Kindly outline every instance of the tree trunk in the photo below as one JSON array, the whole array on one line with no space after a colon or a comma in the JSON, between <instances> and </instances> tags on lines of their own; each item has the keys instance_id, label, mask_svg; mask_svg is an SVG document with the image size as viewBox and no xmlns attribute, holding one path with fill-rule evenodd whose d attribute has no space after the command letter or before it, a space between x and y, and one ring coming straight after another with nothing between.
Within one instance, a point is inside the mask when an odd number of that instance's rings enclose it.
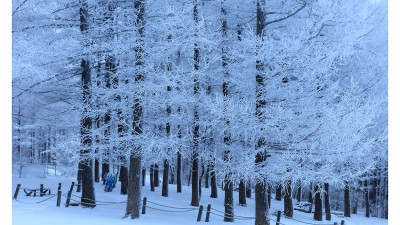
<instances>
[{"instance_id":1,"label":"tree trunk","mask_svg":"<svg viewBox=\"0 0 400 225\"><path fill-rule=\"evenodd\" d=\"M123 166L122 165L120 170L121 184L121 193L122 195L126 195L128 192L128 171L127 167Z\"/></svg>"},{"instance_id":2,"label":"tree trunk","mask_svg":"<svg viewBox=\"0 0 400 225\"><path fill-rule=\"evenodd\" d=\"M351 217L350 208L350 196L348 183L346 180L346 183L344 191L344 217Z\"/></svg>"},{"instance_id":3,"label":"tree trunk","mask_svg":"<svg viewBox=\"0 0 400 225\"><path fill-rule=\"evenodd\" d=\"M266 177L260 177L262 178L257 178L255 186L255 225L269 225L269 221L267 220L268 210L268 202L266 186ZM257 58L256 63L256 115L258 120L261 124L265 122L265 115L263 115L263 110L265 107L265 99L263 98L264 88L264 80L265 74L263 60ZM265 14L264 10L265 4L265 0L257 0L257 16L256 34L258 38L263 39L264 29L266 25L265 20ZM264 151L258 149L263 149L262 147L265 143L265 139L261 138L257 142L256 151L258 151L256 154L255 164L257 165L263 163L266 159L266 155ZM257 55L261 46L257 46Z\"/></svg>"},{"instance_id":4,"label":"tree trunk","mask_svg":"<svg viewBox=\"0 0 400 225\"><path fill-rule=\"evenodd\" d=\"M107 163L102 163L102 174L103 186L105 183L105 177L109 172L110 171L109 168L109 164Z\"/></svg>"},{"instance_id":5,"label":"tree trunk","mask_svg":"<svg viewBox=\"0 0 400 225\"><path fill-rule=\"evenodd\" d=\"M154 164L152 164L150 168L150 184L151 190L153 193L154 189Z\"/></svg>"},{"instance_id":6,"label":"tree trunk","mask_svg":"<svg viewBox=\"0 0 400 225\"><path fill-rule=\"evenodd\" d=\"M293 218L293 209L292 198L291 191L292 193L291 186L291 180L288 180L286 186L285 184L284 197L284 215L290 218Z\"/></svg>"},{"instance_id":7,"label":"tree trunk","mask_svg":"<svg viewBox=\"0 0 400 225\"><path fill-rule=\"evenodd\" d=\"M141 202L141 156L142 153L141 146L135 146L133 150L130 155L128 190L127 204L126 211L126 215L130 215L132 219L139 218L139 213ZM136 25L138 29L138 36L136 41L135 56L136 61L135 64L135 82L139 87L144 78L144 72L143 68L144 62L144 6L145 0L135 0L134 5L136 17ZM142 122L143 110L140 99L136 98L134 101L132 125L133 135L138 136L142 134Z\"/></svg>"},{"instance_id":8,"label":"tree trunk","mask_svg":"<svg viewBox=\"0 0 400 225\"><path fill-rule=\"evenodd\" d=\"M214 161L213 164L209 167L211 167L210 170L210 177L211 193L210 198L217 198L217 184L215 171L214 168L215 170Z\"/></svg>"},{"instance_id":9,"label":"tree trunk","mask_svg":"<svg viewBox=\"0 0 400 225\"><path fill-rule=\"evenodd\" d=\"M202 170L201 174L199 178L199 202L201 199L201 194L202 184L202 180L204 173L204 169L205 171L204 167L204 163L202 161Z\"/></svg>"},{"instance_id":10,"label":"tree trunk","mask_svg":"<svg viewBox=\"0 0 400 225\"><path fill-rule=\"evenodd\" d=\"M131 154L130 157L129 172L128 193L126 215L130 215L132 219L139 218L139 212L141 204L141 186L140 182L141 164L141 157L134 154ZM140 149L136 149L137 152Z\"/></svg>"},{"instance_id":11,"label":"tree trunk","mask_svg":"<svg viewBox=\"0 0 400 225\"><path fill-rule=\"evenodd\" d=\"M234 218L233 197L233 182L229 180L230 176L228 175L227 174L225 181L225 192L224 205L225 211L224 218L224 222L234 222Z\"/></svg>"},{"instance_id":12,"label":"tree trunk","mask_svg":"<svg viewBox=\"0 0 400 225\"><path fill-rule=\"evenodd\" d=\"M94 167L95 167L94 169L95 177L94 181L97 183L99 183L100 179L99 172L99 158L96 156L95 158ZM99 151L99 150L97 147L95 151L96 154L97 156Z\"/></svg>"},{"instance_id":13,"label":"tree trunk","mask_svg":"<svg viewBox=\"0 0 400 225\"><path fill-rule=\"evenodd\" d=\"M331 219L330 205L329 200L329 183L325 183L324 185L325 191L325 210L326 220L330 221Z\"/></svg>"},{"instance_id":14,"label":"tree trunk","mask_svg":"<svg viewBox=\"0 0 400 225\"><path fill-rule=\"evenodd\" d=\"M266 188L265 181L261 180L257 180L259 181L255 184L255 225L269 225L269 221L267 220L268 206L267 192Z\"/></svg>"},{"instance_id":15,"label":"tree trunk","mask_svg":"<svg viewBox=\"0 0 400 225\"><path fill-rule=\"evenodd\" d=\"M210 168L208 167L210 167L208 163L206 172L205 177L205 188L207 188L208 190L209 186L209 176Z\"/></svg>"},{"instance_id":16,"label":"tree trunk","mask_svg":"<svg viewBox=\"0 0 400 225\"><path fill-rule=\"evenodd\" d=\"M246 196L247 198L251 198L251 183L249 179L246 186Z\"/></svg>"},{"instance_id":17,"label":"tree trunk","mask_svg":"<svg viewBox=\"0 0 400 225\"><path fill-rule=\"evenodd\" d=\"M193 145L194 147L192 157L192 191L191 206L199 206L199 194L198 196L199 191L198 178L199 178L198 173L198 154L199 132L199 122L198 107L195 103L194 110L194 114ZM195 41L194 46L194 70L198 72L199 66L199 50L198 45ZM198 5L197 0L193 0L193 18L195 26L196 31L195 35L197 35L198 15ZM194 80L194 95L196 99L200 87L199 82L197 75L195 75Z\"/></svg>"},{"instance_id":18,"label":"tree trunk","mask_svg":"<svg viewBox=\"0 0 400 225\"><path fill-rule=\"evenodd\" d=\"M178 157L177 162L177 193L181 193L182 191L182 182L181 184L182 180L181 176L182 170L182 159L181 154L179 151L177 154L177 159Z\"/></svg>"},{"instance_id":19,"label":"tree trunk","mask_svg":"<svg viewBox=\"0 0 400 225\"><path fill-rule=\"evenodd\" d=\"M276 187L276 194L275 198L277 201L281 201L281 196L282 192L281 185L279 182Z\"/></svg>"},{"instance_id":20,"label":"tree trunk","mask_svg":"<svg viewBox=\"0 0 400 225\"><path fill-rule=\"evenodd\" d=\"M158 164L155 164L154 171L154 186L157 187L159 186L159 169Z\"/></svg>"},{"instance_id":21,"label":"tree trunk","mask_svg":"<svg viewBox=\"0 0 400 225\"><path fill-rule=\"evenodd\" d=\"M245 194L246 190L245 183L243 179L241 179L239 185L239 205L244 206L246 206L246 192Z\"/></svg>"},{"instance_id":22,"label":"tree trunk","mask_svg":"<svg viewBox=\"0 0 400 225\"><path fill-rule=\"evenodd\" d=\"M91 153L91 147L92 143L91 134L91 130L92 122L89 116L89 111L91 95L90 84L91 83L90 68L89 62L83 59L81 64L83 69L82 72L83 94L84 108L83 116L81 125L81 129L82 145L80 166L82 185L82 196L81 198L82 206L87 207L96 207L95 201L94 186L93 178L92 161L87 155ZM87 18L88 14L87 9L87 4L83 3L80 14L81 26L82 33L88 29Z\"/></svg>"},{"instance_id":23,"label":"tree trunk","mask_svg":"<svg viewBox=\"0 0 400 225\"><path fill-rule=\"evenodd\" d=\"M301 202L302 194L302 188L301 184L302 186L300 179L298 182L298 187L297 194L296 198L297 196L297 202Z\"/></svg>"},{"instance_id":24,"label":"tree trunk","mask_svg":"<svg viewBox=\"0 0 400 225\"><path fill-rule=\"evenodd\" d=\"M319 187L318 185L314 188L316 188L315 201L315 205L314 220L321 221L322 221L322 213L323 215L322 206L322 201L321 190L320 192Z\"/></svg>"},{"instance_id":25,"label":"tree trunk","mask_svg":"<svg viewBox=\"0 0 400 225\"><path fill-rule=\"evenodd\" d=\"M142 186L145 186L146 174L146 170L144 167L142 170Z\"/></svg>"},{"instance_id":26,"label":"tree trunk","mask_svg":"<svg viewBox=\"0 0 400 225\"><path fill-rule=\"evenodd\" d=\"M162 196L167 197L168 197L168 185L169 169L169 164L168 160L164 160L164 168L163 175L162 192Z\"/></svg>"},{"instance_id":27,"label":"tree trunk","mask_svg":"<svg viewBox=\"0 0 400 225\"><path fill-rule=\"evenodd\" d=\"M312 204L310 204L309 213L313 212L312 211L313 201L312 195L313 197L313 185L314 184L310 183L310 190L308 196L308 202Z\"/></svg>"},{"instance_id":28,"label":"tree trunk","mask_svg":"<svg viewBox=\"0 0 400 225\"><path fill-rule=\"evenodd\" d=\"M268 207L271 208L272 193L272 188L270 184L269 183L267 187L268 201Z\"/></svg>"},{"instance_id":29,"label":"tree trunk","mask_svg":"<svg viewBox=\"0 0 400 225\"><path fill-rule=\"evenodd\" d=\"M366 217L370 217L370 212L369 201L369 197L368 184L366 179L364 183L365 185L364 184L365 188L364 190L365 196L365 203L366 213Z\"/></svg>"},{"instance_id":30,"label":"tree trunk","mask_svg":"<svg viewBox=\"0 0 400 225\"><path fill-rule=\"evenodd\" d=\"M77 178L77 191L75 192L81 192L82 180L82 173L81 175L82 169L82 163L80 163L82 162L78 163L78 167Z\"/></svg>"}]
</instances>

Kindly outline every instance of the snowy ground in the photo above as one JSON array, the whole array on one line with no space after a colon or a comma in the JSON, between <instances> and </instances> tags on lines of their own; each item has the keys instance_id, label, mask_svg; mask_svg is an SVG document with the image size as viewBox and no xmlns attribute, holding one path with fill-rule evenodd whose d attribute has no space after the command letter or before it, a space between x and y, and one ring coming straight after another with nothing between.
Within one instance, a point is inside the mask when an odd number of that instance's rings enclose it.
<instances>
[{"instance_id":1,"label":"snowy ground","mask_svg":"<svg viewBox=\"0 0 400 225\"><path fill-rule=\"evenodd\" d=\"M27 197L21 189L17 200L12 200L12 219L13 225L69 225L73 224L77 225L84 224L89 225L94 224L98 225L125 224L157 225L198 224L196 221L198 209L186 212L165 212L147 208L146 213L136 220L126 219L121 219L124 216L126 204L98 205L93 209L76 206L71 206L65 208L66 197L63 196L61 200L61 207L56 207L56 196L39 204L35 203L47 199L47 195L43 197ZM181 193L176 193L176 185L169 185L169 197L161 197L161 186L155 188L155 192L151 192L147 178L146 186L142 188L142 197L146 197L149 201L175 207L190 208L195 208L190 206L191 192L191 187L184 185ZM52 194L57 192L58 183L62 182L62 193L66 195L75 177L67 178L52 176L47 175L47 178L21 178L13 177L12 189L13 193L18 183L23 187L28 188L38 188L42 182L45 188L51 187ZM345 225L384 225L388 224L388 220L376 218L366 218L361 215L354 215L350 218L345 218L332 215L332 221L313 221L312 214L303 213L298 211L294 211L294 219L302 221L311 224L331 224L345 220ZM99 183L95 183L96 201L113 202L117 202L126 201L126 196L119 194L120 190L120 184L119 182L113 192L103 192L103 186ZM218 192L218 199L209 199L210 189L202 188L202 197L200 203L206 208L209 203L215 209L224 211L223 202L223 192L219 187ZM236 215L241 216L254 217L254 198L247 200L247 206L243 207L238 205L238 193L234 192L234 198L235 206L234 210ZM278 210L283 210L283 201L276 201L273 199L270 212L274 213ZM211 214L209 224L223 224L223 218L215 215ZM281 220L282 224L291 225L301 225L306 224L291 219L283 218ZM245 218L240 220L236 219L234 224L254 224L254 220ZM166 208L149 203L149 207L173 211L179 211L178 209ZM201 222L204 223L206 210L204 209ZM75 187L73 194L80 196ZM270 224L276 224L272 220ZM276 216L270 217L275 220Z\"/></svg>"}]
</instances>

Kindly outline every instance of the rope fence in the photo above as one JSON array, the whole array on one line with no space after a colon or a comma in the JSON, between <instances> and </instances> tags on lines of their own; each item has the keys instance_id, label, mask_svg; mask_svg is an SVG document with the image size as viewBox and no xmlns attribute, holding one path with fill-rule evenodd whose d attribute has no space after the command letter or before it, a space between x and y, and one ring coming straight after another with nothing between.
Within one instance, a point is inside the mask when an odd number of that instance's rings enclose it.
<instances>
[{"instance_id":1,"label":"rope fence","mask_svg":"<svg viewBox=\"0 0 400 225\"><path fill-rule=\"evenodd\" d=\"M18 184L13 197L14 200L17 200L18 194L20 189L31 191L28 195L29 197L33 190L36 197L36 191L40 190L39 191L40 197L44 196L45 192L49 191L48 198L35 203L39 204L49 200L57 195L57 207L60 207L61 197L62 196L66 197L67 199L65 206L66 207L70 206L70 201L77 202L73 205L90 205L94 206L101 205L108 205L123 204L128 202L126 201L112 202L108 201L104 201L96 200L95 203L87 202L82 202L82 200L93 201L92 199L84 198L80 196L72 194L73 188L75 185L73 181L67 196L66 194L62 195L61 190L61 182L57 187L51 188L44 188L42 183L40 186L40 189L34 189L25 187L21 187L21 184ZM143 198L143 203L139 204L142 206L142 214L146 214L146 207L153 210L171 213L181 213L192 212L198 210L197 221L200 222L203 211L203 206L201 205L198 207L179 207L171 206L159 203L152 201L148 201L146 197ZM257 218L253 217L243 216L225 213L225 212L211 207L211 204L208 204L206 212L206 217L205 222L210 222L210 215L213 215L222 218L234 219L239 220L254 220ZM332 223L328 224L316 223L312 223L303 221L285 216L286 219L295 221L303 224L312 225L332 225ZM266 219L270 221L276 222L276 225L287 225L289 224L280 222L281 211L277 211L277 219L275 220L269 217ZM50 194L50 190L58 188L58 194ZM341 220L341 225L345 224L345 220ZM338 225L338 223L334 221L334 225Z\"/></svg>"}]
</instances>

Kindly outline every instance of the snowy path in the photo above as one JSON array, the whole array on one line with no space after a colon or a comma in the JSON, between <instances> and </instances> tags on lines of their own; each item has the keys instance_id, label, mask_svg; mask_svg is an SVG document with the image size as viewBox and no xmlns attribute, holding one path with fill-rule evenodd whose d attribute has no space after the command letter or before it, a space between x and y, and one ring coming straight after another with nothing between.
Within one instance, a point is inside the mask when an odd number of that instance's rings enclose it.
<instances>
[{"instance_id":1,"label":"snowy path","mask_svg":"<svg viewBox=\"0 0 400 225\"><path fill-rule=\"evenodd\" d=\"M98 225L123 224L158 225L172 225L183 224L188 225L200 224L196 221L198 209L187 212L163 212L148 208L146 210L146 214L141 216L139 220L121 219L124 216L126 204L104 205L99 205L92 209L73 206L65 208L66 197L63 196L61 200L61 207L56 207L56 196L39 204L35 203L47 198L47 196L43 197L27 197L21 189L17 201L13 199L12 212L12 217L13 225L78 225L82 224L89 225L93 224ZM142 191L142 197L146 197L150 201L174 207L192 208L190 205L191 187L184 185L181 193L176 193L176 185L169 185L169 197L161 197L161 186L155 188L155 192L151 192L148 181ZM64 178L51 176L47 178L17 178L13 177L13 193L18 183L27 188L38 188L42 182L45 188L52 187L52 193L56 194L58 183L62 182L62 193L66 195L74 178ZM223 192L219 187L218 192L219 198L215 199L209 198L210 193L210 189L202 188L202 197L200 202L204 207L202 218L200 223L204 223L207 204L211 204L217 210L224 211L223 202ZM96 200L101 201L117 202L126 201L126 196L119 195L120 186L119 182L113 192L104 192L101 184L95 182ZM366 218L361 215L352 215L352 217L344 219L346 225L385 225L389 222L385 219L373 218ZM235 215L250 217L254 217L254 198L247 200L247 207L238 206L238 193L234 192L234 197L235 209L234 207ZM340 223L343 218L332 214L332 221L324 221L318 222L312 220L312 214L303 213L298 211L294 211L294 219L313 224L332 224L336 222ZM283 210L283 201L277 201L273 200L270 212L274 212L278 210ZM224 224L223 218L212 214L208 224ZM304 223L299 222L289 219L281 218L282 224L291 225L304 225ZM241 220L237 219L234 223L239 225L250 224L254 224L254 220L249 219ZM171 208L165 208L148 203L148 206L152 206L159 209L176 210ZM73 194L80 196L75 187ZM275 220L276 216L270 217ZM271 221L271 224L276 224Z\"/></svg>"}]
</instances>

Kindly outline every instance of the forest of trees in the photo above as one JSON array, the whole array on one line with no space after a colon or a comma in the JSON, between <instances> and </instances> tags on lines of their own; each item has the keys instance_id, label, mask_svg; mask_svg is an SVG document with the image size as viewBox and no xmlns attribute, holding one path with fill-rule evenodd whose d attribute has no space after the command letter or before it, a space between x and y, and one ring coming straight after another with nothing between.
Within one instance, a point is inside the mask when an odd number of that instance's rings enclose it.
<instances>
[{"instance_id":1,"label":"forest of trees","mask_svg":"<svg viewBox=\"0 0 400 225\"><path fill-rule=\"evenodd\" d=\"M239 198L240 206L246 206L246 199L255 191L255 224L266 224L271 195L284 202L284 215L293 217L292 199L311 202L315 207L314 220L330 220L330 209L343 211L346 218L363 209L367 217L388 218L387 55L387 0L242 0L125 0L14 0L12 15L12 71L13 164L34 163L68 165L79 168L79 180L82 184L82 201L90 207L95 207L94 182L102 182L100 178L114 167L118 167L121 183L121 194L127 194L126 214L134 219L140 216L141 189L162 185L162 196L168 196L168 192L181 192L182 185L192 185L192 196L187 205L198 206L201 201L201 188L211 188L211 197L224 199L225 221L233 221L234 209L233 198ZM151 187L142 186L142 178L150 173ZM175 183L178 190L168 190L168 183ZM237 189L240 196L233 196Z\"/></svg>"}]
</instances>

